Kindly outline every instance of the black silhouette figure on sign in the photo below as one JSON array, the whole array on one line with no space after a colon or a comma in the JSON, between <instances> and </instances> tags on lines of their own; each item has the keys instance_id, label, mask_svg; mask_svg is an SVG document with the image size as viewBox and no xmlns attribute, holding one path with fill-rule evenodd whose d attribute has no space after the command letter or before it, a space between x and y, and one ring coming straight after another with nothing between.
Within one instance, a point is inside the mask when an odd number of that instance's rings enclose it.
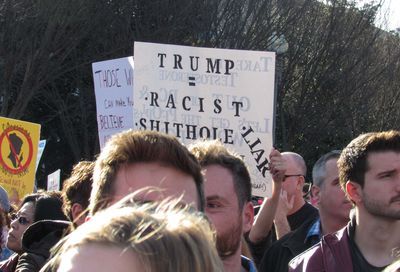
<instances>
[{"instance_id":1,"label":"black silhouette figure on sign","mask_svg":"<svg viewBox=\"0 0 400 272\"><path fill-rule=\"evenodd\" d=\"M14 167L15 168L17 168L21 166L21 162L23 159L23 154L20 154L21 152L22 147L23 143L22 139L19 137L18 137L16 133L11 133L8 138L10 142L10 152L8 156Z\"/></svg>"}]
</instances>

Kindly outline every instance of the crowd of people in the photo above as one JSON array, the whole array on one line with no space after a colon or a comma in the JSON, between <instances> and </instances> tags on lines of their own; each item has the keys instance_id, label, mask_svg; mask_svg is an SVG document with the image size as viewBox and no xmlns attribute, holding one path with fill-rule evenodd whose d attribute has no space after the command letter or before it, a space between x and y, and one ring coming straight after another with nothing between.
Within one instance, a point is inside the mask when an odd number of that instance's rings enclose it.
<instances>
[{"instance_id":1,"label":"crowd of people","mask_svg":"<svg viewBox=\"0 0 400 272\"><path fill-rule=\"evenodd\" d=\"M6 191L0 187L1 259L0 272L27 271L200 271L264 272L275 271L338 271L342 272L381 271L400 271L400 130L361 134L341 150L333 150L321 156L313 166L309 199L305 198L303 189L306 183L307 171L306 163L300 154L272 149L269 156L269 170L272 177L272 195L264 200L257 214L253 208L250 172L242 157L215 140L201 140L186 146L174 137L160 132L127 130L111 137L94 162L82 161L75 165L61 192L38 191L24 197L20 203L10 203Z\"/></svg>"}]
</instances>

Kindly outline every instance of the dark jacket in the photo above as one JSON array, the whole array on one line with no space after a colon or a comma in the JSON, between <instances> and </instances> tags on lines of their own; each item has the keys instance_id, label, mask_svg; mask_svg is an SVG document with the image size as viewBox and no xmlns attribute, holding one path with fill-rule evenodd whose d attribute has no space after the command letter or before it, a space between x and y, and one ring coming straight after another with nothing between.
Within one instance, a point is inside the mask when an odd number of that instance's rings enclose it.
<instances>
[{"instance_id":1,"label":"dark jacket","mask_svg":"<svg viewBox=\"0 0 400 272\"><path fill-rule=\"evenodd\" d=\"M299 254L311 247L316 243L311 240L308 240L305 242L307 234L309 230L316 220L314 218L313 220L309 220L296 230L289 233L284 236L279 240L273 243L271 247L267 250L263 257L259 267L259 272L281 272L288 271L288 267L289 261Z\"/></svg>"},{"instance_id":2,"label":"dark jacket","mask_svg":"<svg viewBox=\"0 0 400 272\"><path fill-rule=\"evenodd\" d=\"M26 272L39 271L49 258L50 254L50 250L66 233L70 226L70 222L53 220L42 220L31 225L24 233L22 240L22 247L24 253L20 255L15 272L16 271L21 272Z\"/></svg>"},{"instance_id":3,"label":"dark jacket","mask_svg":"<svg viewBox=\"0 0 400 272\"><path fill-rule=\"evenodd\" d=\"M349 237L348 235L350 223L346 227L334 233L324 236L318 244L294 258L289 264L289 271L298 272L296 271L311 272L338 272L336 271L345 272L353 272L353 267L349 243Z\"/></svg>"},{"instance_id":4,"label":"dark jacket","mask_svg":"<svg viewBox=\"0 0 400 272\"><path fill-rule=\"evenodd\" d=\"M14 272L18 261L19 256L17 253L13 253L8 259L1 262L0 265L0 271L3 272Z\"/></svg>"},{"instance_id":5,"label":"dark jacket","mask_svg":"<svg viewBox=\"0 0 400 272\"><path fill-rule=\"evenodd\" d=\"M319 217L318 209L306 202L298 211L291 215L287 216L288 224L289 222L290 229L294 231L301 227L305 222L309 222L309 220L314 220ZM254 243L250 241L247 236L247 241L251 251L254 260L257 266L260 267L261 261L267 250L271 247L273 243L277 241L275 233L275 229L273 225L269 233L265 238L258 242Z\"/></svg>"}]
</instances>

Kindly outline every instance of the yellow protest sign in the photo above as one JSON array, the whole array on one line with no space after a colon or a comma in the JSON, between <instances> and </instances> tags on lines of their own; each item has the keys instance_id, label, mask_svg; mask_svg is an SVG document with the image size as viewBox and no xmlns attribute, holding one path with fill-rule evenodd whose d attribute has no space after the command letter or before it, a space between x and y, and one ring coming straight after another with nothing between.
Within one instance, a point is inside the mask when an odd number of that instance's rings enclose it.
<instances>
[{"instance_id":1,"label":"yellow protest sign","mask_svg":"<svg viewBox=\"0 0 400 272\"><path fill-rule=\"evenodd\" d=\"M16 202L22 199L25 195L33 192L35 176L35 166L37 155L38 145L40 137L40 126L39 124L22 121L8 118L0 117L0 183L8 192L10 200Z\"/></svg>"}]
</instances>

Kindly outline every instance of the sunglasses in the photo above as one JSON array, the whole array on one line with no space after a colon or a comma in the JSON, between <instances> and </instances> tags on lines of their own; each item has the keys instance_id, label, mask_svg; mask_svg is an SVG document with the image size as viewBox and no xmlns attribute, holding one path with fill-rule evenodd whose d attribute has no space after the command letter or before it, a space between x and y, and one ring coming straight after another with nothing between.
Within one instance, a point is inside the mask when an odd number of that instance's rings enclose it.
<instances>
[{"instance_id":1,"label":"sunglasses","mask_svg":"<svg viewBox=\"0 0 400 272\"><path fill-rule=\"evenodd\" d=\"M299 174L294 174L290 175L284 175L284 182L287 178L292 177L301 177L299 176L305 177L303 175Z\"/></svg>"},{"instance_id":2,"label":"sunglasses","mask_svg":"<svg viewBox=\"0 0 400 272\"><path fill-rule=\"evenodd\" d=\"M18 220L18 222L22 225L27 225L31 223L26 217L18 215L19 214L12 214L11 216L11 220L14 221L14 220Z\"/></svg>"}]
</instances>

